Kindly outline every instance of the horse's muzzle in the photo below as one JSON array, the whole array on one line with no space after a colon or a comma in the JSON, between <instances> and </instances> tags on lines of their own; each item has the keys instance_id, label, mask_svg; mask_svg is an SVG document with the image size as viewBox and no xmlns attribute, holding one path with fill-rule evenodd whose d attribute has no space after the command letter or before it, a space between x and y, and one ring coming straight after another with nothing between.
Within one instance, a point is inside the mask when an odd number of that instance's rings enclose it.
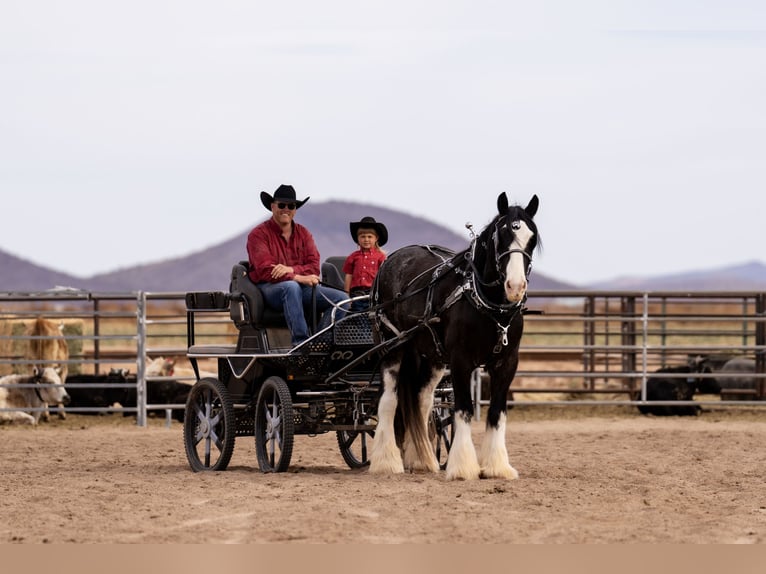
<instances>
[{"instance_id":1,"label":"horse's muzzle","mask_svg":"<svg viewBox=\"0 0 766 574\"><path fill-rule=\"evenodd\" d=\"M505 292L507 300L512 303L517 303L523 300L526 295L527 287L527 280L517 282L505 281Z\"/></svg>"}]
</instances>

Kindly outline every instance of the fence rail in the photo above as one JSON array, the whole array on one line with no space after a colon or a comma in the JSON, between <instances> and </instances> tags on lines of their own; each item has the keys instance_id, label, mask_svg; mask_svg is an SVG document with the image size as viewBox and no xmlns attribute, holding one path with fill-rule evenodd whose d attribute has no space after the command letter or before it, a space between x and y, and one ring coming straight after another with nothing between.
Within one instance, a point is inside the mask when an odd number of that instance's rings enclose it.
<instances>
[{"instance_id":1,"label":"fence rail","mask_svg":"<svg viewBox=\"0 0 766 574\"><path fill-rule=\"evenodd\" d=\"M634 405L647 404L646 381L661 367L680 365L697 356L704 357L713 367L713 373L699 376L715 378L724 388L719 397L707 397L718 406L766 406L766 292L734 291L676 292L549 290L530 293L526 306L535 312L525 316L525 331L520 351L520 366L512 387L513 397L508 404L589 404ZM136 404L113 407L110 412L136 413L138 426L146 426L148 413L184 406L147 404L147 381L164 378L147 375L147 360L161 356L174 358L177 365L172 379L190 382L194 380L186 354L186 326L185 293L136 292L114 293L55 290L40 292L0 292L0 375L16 372L28 372L33 363L22 351L31 338L25 334L25 326L38 316L60 322L70 350L69 371L99 374L111 368L126 368L136 374ZM234 342L237 332L225 314L198 322L197 341L203 343ZM486 375L479 369L474 379L474 397L478 415L486 400ZM753 372L735 373L722 370L727 361L737 358L746 360ZM748 386L740 387L744 378Z\"/></svg>"}]
</instances>

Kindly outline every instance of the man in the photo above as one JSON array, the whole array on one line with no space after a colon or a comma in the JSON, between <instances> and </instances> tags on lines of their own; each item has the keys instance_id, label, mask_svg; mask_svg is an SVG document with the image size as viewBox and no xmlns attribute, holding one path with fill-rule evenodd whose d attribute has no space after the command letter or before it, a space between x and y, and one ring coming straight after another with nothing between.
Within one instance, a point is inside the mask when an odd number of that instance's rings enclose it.
<instances>
[{"instance_id":1,"label":"man","mask_svg":"<svg viewBox=\"0 0 766 574\"><path fill-rule=\"evenodd\" d=\"M326 311L339 302L349 297L342 291L319 284L320 256L312 235L307 228L293 221L297 210L308 201L308 197L301 201L297 200L294 188L289 185L279 185L273 196L261 191L260 197L264 207L272 213L272 217L254 228L248 235L247 248L251 270L249 274L251 279L261 290L266 304L274 308L283 310L291 336L293 346L298 345L309 337L309 330L303 308L312 308L312 290L316 288L316 308L318 313ZM318 328L322 329L330 324L331 312L322 313ZM340 308L336 312L336 320L345 315L345 311Z\"/></svg>"}]
</instances>

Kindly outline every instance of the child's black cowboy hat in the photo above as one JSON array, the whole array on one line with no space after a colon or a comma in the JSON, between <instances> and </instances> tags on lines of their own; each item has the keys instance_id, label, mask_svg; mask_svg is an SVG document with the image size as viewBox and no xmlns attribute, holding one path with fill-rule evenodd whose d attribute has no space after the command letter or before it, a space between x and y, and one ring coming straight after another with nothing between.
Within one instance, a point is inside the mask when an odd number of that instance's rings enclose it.
<instances>
[{"instance_id":1,"label":"child's black cowboy hat","mask_svg":"<svg viewBox=\"0 0 766 574\"><path fill-rule=\"evenodd\" d=\"M260 192L260 197L263 204L267 210L271 211L271 205L274 201L289 203L295 203L297 209L299 208L309 200L309 197L301 201L297 200L294 188L290 185L283 184L278 187L273 196L264 191Z\"/></svg>"},{"instance_id":2,"label":"child's black cowboy hat","mask_svg":"<svg viewBox=\"0 0 766 574\"><path fill-rule=\"evenodd\" d=\"M382 223L378 222L371 216L365 216L359 221L350 223L350 227L351 235L355 243L358 239L357 237L360 229L370 229L374 230L378 237L378 245L382 247L387 242L388 234L386 226Z\"/></svg>"}]
</instances>

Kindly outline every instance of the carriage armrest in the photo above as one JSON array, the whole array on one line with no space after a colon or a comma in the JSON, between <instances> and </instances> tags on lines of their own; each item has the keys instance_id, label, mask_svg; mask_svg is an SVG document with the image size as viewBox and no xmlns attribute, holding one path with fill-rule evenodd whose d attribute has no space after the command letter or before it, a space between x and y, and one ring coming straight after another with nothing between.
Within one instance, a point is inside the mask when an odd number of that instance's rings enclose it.
<instances>
[{"instance_id":1,"label":"carriage armrest","mask_svg":"<svg viewBox=\"0 0 766 574\"><path fill-rule=\"evenodd\" d=\"M224 311L229 309L229 298L228 294L218 291L212 292L188 292L185 297L187 310L206 311Z\"/></svg>"},{"instance_id":2,"label":"carriage armrest","mask_svg":"<svg viewBox=\"0 0 766 574\"><path fill-rule=\"evenodd\" d=\"M230 299L229 311L232 320L239 329L245 325L250 325L256 328L269 327L286 327L286 322L282 312L267 306L260 290L251 280L248 275L249 265L248 261L241 261L233 266L231 273L230 291L229 295Z\"/></svg>"}]
</instances>

